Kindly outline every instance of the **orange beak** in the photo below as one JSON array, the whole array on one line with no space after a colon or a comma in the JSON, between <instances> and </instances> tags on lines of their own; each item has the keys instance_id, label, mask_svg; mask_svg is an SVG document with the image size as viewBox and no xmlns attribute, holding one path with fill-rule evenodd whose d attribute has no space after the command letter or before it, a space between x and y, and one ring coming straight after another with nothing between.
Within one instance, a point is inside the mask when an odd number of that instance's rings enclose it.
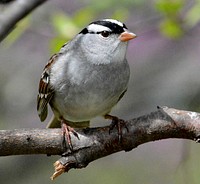
<instances>
[{"instance_id":1,"label":"orange beak","mask_svg":"<svg viewBox=\"0 0 200 184\"><path fill-rule=\"evenodd\" d=\"M123 42L124 42L128 41L137 37L136 34L132 33L133 32L124 31L124 32L120 34L119 39Z\"/></svg>"}]
</instances>

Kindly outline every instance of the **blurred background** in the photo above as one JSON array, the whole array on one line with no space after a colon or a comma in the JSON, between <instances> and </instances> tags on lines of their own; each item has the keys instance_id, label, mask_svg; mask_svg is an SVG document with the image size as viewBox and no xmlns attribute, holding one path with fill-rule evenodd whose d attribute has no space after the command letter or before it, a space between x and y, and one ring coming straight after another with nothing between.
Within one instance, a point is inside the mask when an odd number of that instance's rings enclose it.
<instances>
[{"instance_id":1,"label":"blurred background","mask_svg":"<svg viewBox=\"0 0 200 184\"><path fill-rule=\"evenodd\" d=\"M19 23L16 28L0 45L0 129L45 128L48 121L41 123L36 112L36 100L40 76L44 66L52 54L58 51L65 42L69 40L90 22L102 18L114 18L126 23L127 27L139 36L129 43L127 56L131 69L131 78L127 93L117 106L113 109L112 114L125 119L130 119L156 110L156 106L167 106L185 110L200 111L200 10L200 0L125 0L121 1L107 0L79 0L75 1L69 0L51 0L42 5ZM54 183L83 184L119 184L124 183L147 184L188 184L200 184L200 145L188 140L174 139L168 139L141 145L137 148L128 153L122 152L97 160L84 169L78 170L72 170L56 179ZM30 155L28 156L12 156L0 158L0 184L10 184L14 183L27 184L45 184L52 183L49 178L54 171L53 164L60 156ZM100 122L105 122L101 119L96 119L91 126L101 126ZM5 9L7 5L0 5L0 12Z\"/></svg>"}]
</instances>

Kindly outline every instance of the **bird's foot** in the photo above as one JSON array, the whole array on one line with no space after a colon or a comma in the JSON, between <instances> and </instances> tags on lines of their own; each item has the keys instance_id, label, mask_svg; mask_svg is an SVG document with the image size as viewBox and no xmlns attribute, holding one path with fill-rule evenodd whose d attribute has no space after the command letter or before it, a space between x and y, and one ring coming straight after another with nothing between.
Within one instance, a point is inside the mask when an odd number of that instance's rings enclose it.
<instances>
[{"instance_id":1,"label":"bird's foot","mask_svg":"<svg viewBox=\"0 0 200 184\"><path fill-rule=\"evenodd\" d=\"M71 138L70 132L74 134L73 135L79 139L77 132L73 129L75 128L73 128L68 125L67 124L65 120L61 120L61 125L62 129L63 139L62 144L65 149L67 148L66 142L67 144L68 142L69 148L72 152L73 150L73 148Z\"/></svg>"},{"instance_id":2,"label":"bird's foot","mask_svg":"<svg viewBox=\"0 0 200 184\"><path fill-rule=\"evenodd\" d=\"M109 133L109 135L111 131L116 127L118 131L118 137L120 143L122 140L122 128L124 127L127 131L128 133L128 127L126 126L126 122L123 120L118 118L118 117L107 114L104 116L106 120L107 119L113 120L112 121L110 125Z\"/></svg>"}]
</instances>

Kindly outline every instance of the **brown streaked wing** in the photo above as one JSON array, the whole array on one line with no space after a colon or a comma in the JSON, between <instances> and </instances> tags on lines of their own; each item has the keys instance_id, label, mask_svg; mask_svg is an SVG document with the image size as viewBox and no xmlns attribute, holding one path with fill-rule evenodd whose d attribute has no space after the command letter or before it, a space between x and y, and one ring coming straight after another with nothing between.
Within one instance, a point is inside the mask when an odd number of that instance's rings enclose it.
<instances>
[{"instance_id":1,"label":"brown streaked wing","mask_svg":"<svg viewBox=\"0 0 200 184\"><path fill-rule=\"evenodd\" d=\"M57 58L59 54L54 54L49 60L45 67L41 76L41 78L39 84L39 93L37 99L37 108L38 114L40 118L41 121L44 121L46 119L48 112L48 104L52 98L54 93L54 89L53 88L50 84L50 73L51 65L53 65Z\"/></svg>"}]
</instances>

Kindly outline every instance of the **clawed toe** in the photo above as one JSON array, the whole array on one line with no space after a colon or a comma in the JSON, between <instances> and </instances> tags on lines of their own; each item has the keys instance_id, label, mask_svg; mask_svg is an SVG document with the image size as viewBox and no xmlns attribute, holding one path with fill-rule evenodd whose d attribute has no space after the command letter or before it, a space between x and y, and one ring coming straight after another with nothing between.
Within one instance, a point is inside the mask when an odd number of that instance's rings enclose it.
<instances>
[{"instance_id":1,"label":"clawed toe","mask_svg":"<svg viewBox=\"0 0 200 184\"><path fill-rule=\"evenodd\" d=\"M61 123L63 138L62 144L65 149L67 149L67 143L69 146L69 148L72 152L73 150L73 148L71 138L70 132L74 134L73 135L79 139L79 137L77 133L74 129L75 128L73 128L66 124L67 123L63 120L62 119Z\"/></svg>"},{"instance_id":2,"label":"clawed toe","mask_svg":"<svg viewBox=\"0 0 200 184\"><path fill-rule=\"evenodd\" d=\"M119 117L108 115L108 114L104 116L106 120L107 119L108 119L112 120L111 125L110 123L109 134L110 134L112 130L116 127L118 131L118 137L120 143L122 140L122 128L124 127L127 131L128 133L128 126L127 128L126 123L124 120L117 118Z\"/></svg>"}]
</instances>

